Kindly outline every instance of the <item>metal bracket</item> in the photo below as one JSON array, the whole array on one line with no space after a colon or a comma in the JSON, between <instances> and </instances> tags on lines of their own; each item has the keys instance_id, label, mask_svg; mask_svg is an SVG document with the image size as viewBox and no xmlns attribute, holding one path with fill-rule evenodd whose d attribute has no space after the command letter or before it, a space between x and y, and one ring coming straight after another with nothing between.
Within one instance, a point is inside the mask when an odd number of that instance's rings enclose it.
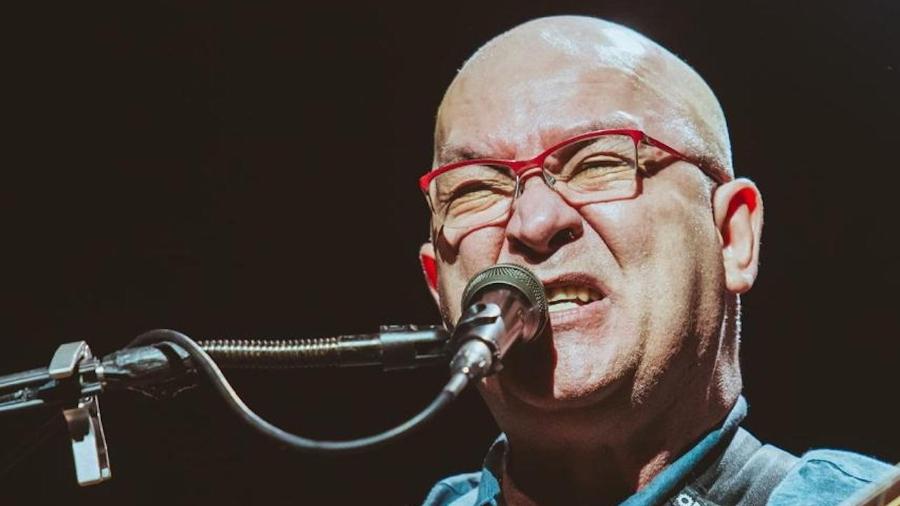
<instances>
[{"instance_id":1,"label":"metal bracket","mask_svg":"<svg viewBox=\"0 0 900 506\"><path fill-rule=\"evenodd\" d=\"M490 351L493 358L491 362L490 373L498 372L502 367L500 359L500 349L498 345L498 338L505 330L505 324L502 318L502 310L496 303L478 303L471 306L462 314L453 334L453 345L458 349L464 345L468 340L476 339L484 343Z\"/></svg>"},{"instance_id":2,"label":"metal bracket","mask_svg":"<svg viewBox=\"0 0 900 506\"><path fill-rule=\"evenodd\" d=\"M502 316L502 312L500 308L497 304L491 303L486 304L482 303L478 303L471 306L462 314L457 324L457 334L464 333L479 326L495 323Z\"/></svg>"},{"instance_id":3,"label":"metal bracket","mask_svg":"<svg viewBox=\"0 0 900 506\"><path fill-rule=\"evenodd\" d=\"M97 395L87 395L79 399L76 407L63 410L70 435L77 479L80 486L93 485L111 478L111 473L106 442L100 415ZM62 380L74 376L78 370L79 363L93 356L85 341L62 344L55 352L48 369L50 376L57 380ZM81 383L83 378L79 377L75 379ZM102 371L94 371L102 375Z\"/></svg>"}]
</instances>

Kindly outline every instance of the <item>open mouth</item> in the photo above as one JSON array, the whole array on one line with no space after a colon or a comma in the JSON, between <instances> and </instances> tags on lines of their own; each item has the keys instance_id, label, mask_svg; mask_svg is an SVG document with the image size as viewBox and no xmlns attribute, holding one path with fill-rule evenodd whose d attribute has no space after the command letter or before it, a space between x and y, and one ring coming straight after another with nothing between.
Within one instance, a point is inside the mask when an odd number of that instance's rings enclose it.
<instances>
[{"instance_id":1,"label":"open mouth","mask_svg":"<svg viewBox=\"0 0 900 506\"><path fill-rule=\"evenodd\" d=\"M602 295L595 290L587 286L581 285L565 285L563 286L546 287L546 293L549 306L548 310L550 313L577 308L595 301L602 299Z\"/></svg>"}]
</instances>

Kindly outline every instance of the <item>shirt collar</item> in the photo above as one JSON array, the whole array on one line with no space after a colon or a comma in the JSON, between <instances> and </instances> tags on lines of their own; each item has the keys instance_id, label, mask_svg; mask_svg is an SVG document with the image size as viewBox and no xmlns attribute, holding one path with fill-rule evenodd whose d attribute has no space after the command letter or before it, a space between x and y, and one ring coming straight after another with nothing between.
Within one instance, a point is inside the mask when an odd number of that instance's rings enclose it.
<instances>
[{"instance_id":1,"label":"shirt collar","mask_svg":"<svg viewBox=\"0 0 900 506\"><path fill-rule=\"evenodd\" d=\"M697 444L667 467L645 487L621 503L621 506L639 506L657 504L675 492L675 488L682 483L704 458L715 448L730 441L747 412L747 405L744 397L740 396L734 406L721 424L703 436ZM501 492L499 479L503 474L507 452L508 442L505 434L501 434L492 445L484 461L476 502L477 506L496 505Z\"/></svg>"},{"instance_id":2,"label":"shirt collar","mask_svg":"<svg viewBox=\"0 0 900 506\"><path fill-rule=\"evenodd\" d=\"M496 499L500 496L501 490L499 479L503 474L503 470L507 453L508 440L505 434L501 434L492 444L484 461L481 476L479 483L478 495L475 504L477 506L491 505L496 504Z\"/></svg>"}]
</instances>

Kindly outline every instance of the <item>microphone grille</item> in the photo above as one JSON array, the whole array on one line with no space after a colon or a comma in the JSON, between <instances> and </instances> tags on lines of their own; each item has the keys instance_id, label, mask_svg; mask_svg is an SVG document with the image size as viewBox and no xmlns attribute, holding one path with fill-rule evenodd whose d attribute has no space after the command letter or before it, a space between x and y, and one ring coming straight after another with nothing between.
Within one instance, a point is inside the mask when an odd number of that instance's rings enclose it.
<instances>
[{"instance_id":1,"label":"microphone grille","mask_svg":"<svg viewBox=\"0 0 900 506\"><path fill-rule=\"evenodd\" d=\"M541 321L536 335L540 334L548 318L548 304L544 287L538 278L527 268L518 264L506 263L500 263L492 266L475 275L469 282L462 297L463 307L468 307L472 302L472 298L486 286L499 284L511 286L523 294L533 306L539 308Z\"/></svg>"}]
</instances>

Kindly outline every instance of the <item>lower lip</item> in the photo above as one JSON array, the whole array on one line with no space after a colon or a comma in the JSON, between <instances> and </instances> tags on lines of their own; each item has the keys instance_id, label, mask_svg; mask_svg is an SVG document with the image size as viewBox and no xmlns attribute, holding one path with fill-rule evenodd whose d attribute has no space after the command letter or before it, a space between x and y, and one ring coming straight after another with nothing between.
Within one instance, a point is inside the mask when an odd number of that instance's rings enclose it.
<instances>
[{"instance_id":1,"label":"lower lip","mask_svg":"<svg viewBox=\"0 0 900 506\"><path fill-rule=\"evenodd\" d=\"M604 298L577 307L549 313L550 322L553 329L557 331L564 330L605 317L604 316L610 306L609 298Z\"/></svg>"}]
</instances>

